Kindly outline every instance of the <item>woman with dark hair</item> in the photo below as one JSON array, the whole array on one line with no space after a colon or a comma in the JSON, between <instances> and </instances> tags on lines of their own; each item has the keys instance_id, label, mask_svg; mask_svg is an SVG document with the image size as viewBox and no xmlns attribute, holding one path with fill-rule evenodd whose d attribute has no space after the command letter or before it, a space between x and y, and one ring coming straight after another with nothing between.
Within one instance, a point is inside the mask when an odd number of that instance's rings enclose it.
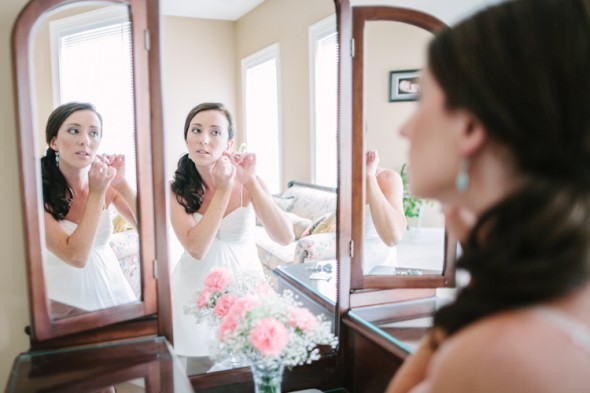
<instances>
[{"instance_id":1,"label":"woman with dark hair","mask_svg":"<svg viewBox=\"0 0 590 393\"><path fill-rule=\"evenodd\" d=\"M247 272L263 277L262 265L259 260L254 240L255 218L259 219L272 240L282 245L290 244L294 239L292 227L286 215L273 201L262 180L256 176L256 156L252 153L236 153L230 151L234 141L234 129L231 115L223 105L218 103L203 103L193 108L187 116L184 128L184 137L188 153L181 157L171 187L171 221L175 234L185 250L172 273L171 285L172 289L174 340L176 354L183 356L208 356L211 332L206 323L196 324L193 316L184 314L183 307L194 299L195 292L204 288L204 279L213 267L224 267L237 274Z\"/></svg>"},{"instance_id":2,"label":"woman with dark hair","mask_svg":"<svg viewBox=\"0 0 590 393\"><path fill-rule=\"evenodd\" d=\"M413 190L419 196L437 199L445 206L447 225L461 240L464 251L457 264L470 273L470 283L459 291L456 300L436 312L432 331L396 374L387 392L507 393L512 392L559 393L588 392L590 388L590 208L590 22L590 0L517 0L504 2L484 10L454 27L440 32L430 44L427 67L420 78L420 100L416 112L400 132L410 141L409 159Z\"/></svg>"},{"instance_id":3,"label":"woman with dark hair","mask_svg":"<svg viewBox=\"0 0 590 393\"><path fill-rule=\"evenodd\" d=\"M47 254L45 259L47 292L49 299L87 311L102 309L137 300L121 269L115 254L108 243L113 228L108 206L113 205L131 224L136 225L135 213L136 209L135 194L124 177L125 161L122 155L97 155L102 136L102 118L91 104L72 102L57 107L49 117L46 129L46 140L48 147L45 156L41 159L44 209L44 218Z\"/></svg>"}]
</instances>

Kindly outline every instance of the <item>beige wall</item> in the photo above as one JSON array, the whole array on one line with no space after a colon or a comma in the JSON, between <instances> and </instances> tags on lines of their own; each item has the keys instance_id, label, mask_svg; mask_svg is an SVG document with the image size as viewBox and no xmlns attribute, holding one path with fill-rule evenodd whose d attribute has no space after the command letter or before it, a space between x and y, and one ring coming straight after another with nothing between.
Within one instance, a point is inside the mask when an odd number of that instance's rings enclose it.
<instances>
[{"instance_id":1,"label":"beige wall","mask_svg":"<svg viewBox=\"0 0 590 393\"><path fill-rule=\"evenodd\" d=\"M0 277L0 389L4 389L15 357L19 353L28 350L28 338L22 329L29 324L23 232L21 212L19 174L18 167L16 122L15 117L15 104L13 96L11 53L11 29L18 14L26 2L25 0L16 0L0 3L0 103L0 117L2 124L0 150L0 167L2 186L0 190L0 203L3 207L2 220L0 227L0 242L2 273Z\"/></svg>"}]
</instances>

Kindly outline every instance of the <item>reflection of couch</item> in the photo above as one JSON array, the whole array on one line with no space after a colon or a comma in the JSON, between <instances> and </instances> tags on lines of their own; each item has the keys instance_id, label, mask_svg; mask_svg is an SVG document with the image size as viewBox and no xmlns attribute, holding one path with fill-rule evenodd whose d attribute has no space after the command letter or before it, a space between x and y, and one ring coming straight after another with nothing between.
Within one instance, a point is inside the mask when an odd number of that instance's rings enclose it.
<instances>
[{"instance_id":1,"label":"reflection of couch","mask_svg":"<svg viewBox=\"0 0 590 393\"><path fill-rule=\"evenodd\" d=\"M137 231L127 226L125 222L121 223L122 218L117 216L113 219L114 227L114 232L110 238L109 243L118 259L119 263L124 274L135 294L139 297L141 288L140 254L139 251L139 236Z\"/></svg>"},{"instance_id":2,"label":"reflection of couch","mask_svg":"<svg viewBox=\"0 0 590 393\"><path fill-rule=\"evenodd\" d=\"M271 270L280 265L286 265L296 263L301 263L307 260L323 260L334 259L336 255L335 215L337 194L334 188L320 186L294 181L290 181L287 189L282 194L273 196L277 205L286 211L293 225L296 241L286 246L282 246L272 241L262 226L257 226L256 239L259 257L268 276L272 277Z\"/></svg>"}]
</instances>

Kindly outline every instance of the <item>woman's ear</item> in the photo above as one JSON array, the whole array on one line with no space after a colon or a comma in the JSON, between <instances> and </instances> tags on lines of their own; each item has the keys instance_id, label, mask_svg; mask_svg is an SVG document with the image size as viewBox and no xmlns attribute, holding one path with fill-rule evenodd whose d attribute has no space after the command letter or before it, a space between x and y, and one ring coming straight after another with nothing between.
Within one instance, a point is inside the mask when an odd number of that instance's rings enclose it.
<instances>
[{"instance_id":1,"label":"woman's ear","mask_svg":"<svg viewBox=\"0 0 590 393\"><path fill-rule=\"evenodd\" d=\"M233 139L229 139L227 143L226 152L229 152L232 146L233 146L234 141Z\"/></svg>"},{"instance_id":2,"label":"woman's ear","mask_svg":"<svg viewBox=\"0 0 590 393\"><path fill-rule=\"evenodd\" d=\"M49 146L58 153L59 149L56 142L56 137L53 137L50 141Z\"/></svg>"},{"instance_id":3,"label":"woman's ear","mask_svg":"<svg viewBox=\"0 0 590 393\"><path fill-rule=\"evenodd\" d=\"M463 117L463 124L460 130L459 141L459 149L464 156L468 157L472 155L484 145L487 138L487 134L483 125L472 115L464 112L462 115Z\"/></svg>"}]
</instances>

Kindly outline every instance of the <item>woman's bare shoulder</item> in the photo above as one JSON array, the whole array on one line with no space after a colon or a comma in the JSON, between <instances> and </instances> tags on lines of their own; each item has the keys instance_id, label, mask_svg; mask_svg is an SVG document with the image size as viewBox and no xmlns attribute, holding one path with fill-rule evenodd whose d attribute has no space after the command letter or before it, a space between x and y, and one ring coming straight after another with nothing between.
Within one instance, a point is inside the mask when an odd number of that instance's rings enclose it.
<instances>
[{"instance_id":1,"label":"woman's bare shoulder","mask_svg":"<svg viewBox=\"0 0 590 393\"><path fill-rule=\"evenodd\" d=\"M434 356L430 365L427 376L428 384L431 388L431 393L446 392L494 393L499 392L579 392L574 385L578 382L580 387L590 383L589 377L571 368L571 363L578 355L564 355L564 347L570 344L567 337L560 337L551 326L543 323L531 312L527 309L502 313L486 318L462 329L443 343ZM570 375L573 382L571 390L564 390L563 380L559 376Z\"/></svg>"}]
</instances>

